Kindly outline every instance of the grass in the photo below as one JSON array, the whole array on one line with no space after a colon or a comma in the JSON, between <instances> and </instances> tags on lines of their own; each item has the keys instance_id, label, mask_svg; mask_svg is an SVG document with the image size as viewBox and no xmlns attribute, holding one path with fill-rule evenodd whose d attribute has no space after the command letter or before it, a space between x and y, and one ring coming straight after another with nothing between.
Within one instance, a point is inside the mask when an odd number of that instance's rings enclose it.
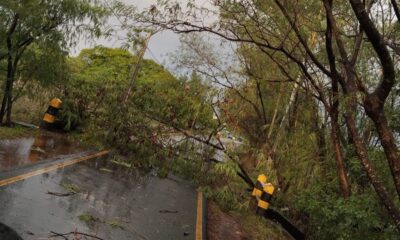
<instances>
[{"instance_id":1,"label":"grass","mask_svg":"<svg viewBox=\"0 0 400 240\"><path fill-rule=\"evenodd\" d=\"M16 101L13 105L13 109L12 114L14 120L24 121L30 123L38 125L41 121L46 111L49 104L49 100L53 98L53 94L49 93L46 91L40 91L42 92L35 93L35 97L23 96Z\"/></svg>"},{"instance_id":2,"label":"grass","mask_svg":"<svg viewBox=\"0 0 400 240\"><path fill-rule=\"evenodd\" d=\"M17 126L13 127L0 127L0 139L12 139L24 137L29 137L36 136L39 132L39 130L37 129L31 129L23 127Z\"/></svg>"},{"instance_id":3,"label":"grass","mask_svg":"<svg viewBox=\"0 0 400 240\"><path fill-rule=\"evenodd\" d=\"M239 214L240 223L246 233L248 233L250 239L258 240L262 240L267 238L269 239L284 240L291 239L291 237L277 224L270 221L264 219L254 214L249 213Z\"/></svg>"}]
</instances>

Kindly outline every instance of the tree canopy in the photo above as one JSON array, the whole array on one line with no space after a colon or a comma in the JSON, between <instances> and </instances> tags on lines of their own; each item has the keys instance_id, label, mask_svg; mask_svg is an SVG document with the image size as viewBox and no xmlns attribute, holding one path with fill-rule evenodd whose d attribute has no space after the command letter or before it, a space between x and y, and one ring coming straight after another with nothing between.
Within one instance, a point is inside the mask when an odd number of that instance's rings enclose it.
<instances>
[{"instance_id":1,"label":"tree canopy","mask_svg":"<svg viewBox=\"0 0 400 240\"><path fill-rule=\"evenodd\" d=\"M105 18L109 15L105 7L95 2L90 1L70 0L58 1L48 0L44 1L34 0L27 1L0 1L0 58L1 64L5 66L5 72L3 94L3 98L0 113L0 122L3 123L6 114L6 125L11 125L11 119L12 105L15 100L13 95L14 81L17 79L24 79L25 82L36 77L37 80L44 81L54 75L57 70L62 68L53 66L48 68L44 68L47 59L53 58L53 64L62 62L68 47L74 44L78 41L80 35L84 34L88 37L91 36L100 36ZM40 52L48 54L47 58L43 57L39 58ZM39 62L42 61L36 68L31 65ZM33 62L28 64L22 66L24 62ZM49 74L42 74L47 71Z\"/></svg>"}]
</instances>

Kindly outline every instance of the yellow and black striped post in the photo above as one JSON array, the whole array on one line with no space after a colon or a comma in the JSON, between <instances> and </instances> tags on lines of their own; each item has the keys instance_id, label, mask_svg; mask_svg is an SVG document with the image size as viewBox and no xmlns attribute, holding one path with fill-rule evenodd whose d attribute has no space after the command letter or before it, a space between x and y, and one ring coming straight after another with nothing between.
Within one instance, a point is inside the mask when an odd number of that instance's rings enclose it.
<instances>
[{"instance_id":1,"label":"yellow and black striped post","mask_svg":"<svg viewBox=\"0 0 400 240\"><path fill-rule=\"evenodd\" d=\"M258 207L258 203L263 193L264 186L267 182L267 178L264 174L260 174L262 175L259 175L253 189L252 194L253 197L249 205L250 209L257 211Z\"/></svg>"},{"instance_id":2,"label":"yellow and black striped post","mask_svg":"<svg viewBox=\"0 0 400 240\"><path fill-rule=\"evenodd\" d=\"M270 183L266 183L263 187L263 191L261 197L258 198L257 213L258 214L264 216L265 213L268 208L269 208L273 193L274 193L275 187Z\"/></svg>"},{"instance_id":3,"label":"yellow and black striped post","mask_svg":"<svg viewBox=\"0 0 400 240\"><path fill-rule=\"evenodd\" d=\"M57 118L59 111L61 107L62 101L58 98L53 98L50 102L49 106L43 118L43 122L47 124L54 124Z\"/></svg>"},{"instance_id":4,"label":"yellow and black striped post","mask_svg":"<svg viewBox=\"0 0 400 240\"><path fill-rule=\"evenodd\" d=\"M264 184L266 184L267 180L267 177L263 174L262 174L258 176L257 181L252 192L252 196L255 197L261 197L263 192Z\"/></svg>"},{"instance_id":5,"label":"yellow and black striped post","mask_svg":"<svg viewBox=\"0 0 400 240\"><path fill-rule=\"evenodd\" d=\"M257 181L253 188L252 195L253 197L250 202L250 209L254 209L256 203L257 205L256 213L261 216L267 219L273 220L275 222L279 223L294 239L299 240L305 240L305 235L295 226L281 214L270 206L271 202L275 189L272 183L267 183L267 178L264 174L258 175Z\"/></svg>"}]
</instances>

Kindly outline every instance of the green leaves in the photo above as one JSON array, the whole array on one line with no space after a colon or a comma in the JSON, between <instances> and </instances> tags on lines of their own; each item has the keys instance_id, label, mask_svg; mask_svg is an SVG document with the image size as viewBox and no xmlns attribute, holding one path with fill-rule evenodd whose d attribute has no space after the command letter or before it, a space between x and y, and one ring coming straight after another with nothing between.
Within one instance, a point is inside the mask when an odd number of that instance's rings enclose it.
<instances>
[{"instance_id":1,"label":"green leaves","mask_svg":"<svg viewBox=\"0 0 400 240\"><path fill-rule=\"evenodd\" d=\"M34 80L38 83L45 87L65 79L66 71L65 58L69 47L73 45L79 40L78 36L93 37L98 37L102 32L102 25L109 13L99 2L88 0L26 0L6 1L2 0L0 3L0 65L4 71L0 76L1 80L8 78L5 85L4 93L3 110L7 106L7 124L11 124L11 111L13 102L25 92L24 88L31 85ZM13 94L14 85L21 86L17 94ZM3 121L4 112L2 112L0 121ZM17 79L18 83L14 84Z\"/></svg>"},{"instance_id":2,"label":"green leaves","mask_svg":"<svg viewBox=\"0 0 400 240\"><path fill-rule=\"evenodd\" d=\"M215 123L212 119L212 110L209 104L210 100L209 87L195 74L188 78L177 79L165 69L151 60L142 60L139 76L134 86L132 94L125 103L124 98L128 88L131 71L136 66L138 59L128 51L123 49L113 49L100 46L91 49L84 49L78 57L68 59L70 74L70 78L62 86L65 92L63 114L63 119L67 123L67 127L79 124L81 129L89 132L92 138L101 140L104 144L116 148L121 154L132 156L130 167L139 166L158 169L159 174L166 176L171 169L171 161L180 155L175 152L181 147L174 133L175 128L194 131L199 133L212 127ZM181 161L188 166L199 167L199 163L193 159L193 163ZM197 153L194 149L190 154L190 160Z\"/></svg>"},{"instance_id":3,"label":"green leaves","mask_svg":"<svg viewBox=\"0 0 400 240\"><path fill-rule=\"evenodd\" d=\"M380 207L378 200L371 189L361 194L351 196L347 201L334 194L327 192L327 187L320 186L301 192L296 202L296 208L309 217L310 224L309 226L314 231L309 235L310 239L395 239L396 233L394 226L388 224L389 220Z\"/></svg>"}]
</instances>

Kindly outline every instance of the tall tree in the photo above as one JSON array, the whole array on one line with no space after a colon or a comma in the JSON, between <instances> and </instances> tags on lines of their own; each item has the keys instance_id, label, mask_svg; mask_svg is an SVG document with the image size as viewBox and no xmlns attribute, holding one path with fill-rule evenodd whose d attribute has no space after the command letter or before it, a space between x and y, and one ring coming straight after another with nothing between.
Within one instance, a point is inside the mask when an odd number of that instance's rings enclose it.
<instances>
[{"instance_id":1,"label":"tall tree","mask_svg":"<svg viewBox=\"0 0 400 240\"><path fill-rule=\"evenodd\" d=\"M400 213L376 169L371 162L366 146L357 129L356 121L361 112L365 112L374 124L390 168L398 196L400 196L400 181L398 149L384 111L386 100L393 87L395 75L395 66L386 45L385 36L388 27L392 22L388 20L393 13L388 7L388 1L365 1L351 0L342 2L322 1L296 1L276 0L264 1L245 0L241 1L214 1L215 6L219 9L220 21L208 24L201 19L204 14L216 12L189 4L187 13L175 2L161 2L160 7L153 7L149 15L139 15L142 23L160 26L180 33L201 32L209 32L236 43L254 45L269 58L276 63L281 71L289 76L290 64L297 66L306 84L313 87L315 97L321 101L331 116L332 141L335 148L339 177L344 197L348 196L349 189L343 162L339 138L338 115L344 114L349 135L361 164L378 196L396 225L400 229ZM361 71L365 64L373 64L381 69L382 75L374 69ZM372 10L378 12L377 16L372 18L370 14L375 2L382 8ZM313 32L318 43L312 44ZM363 110L357 106L361 101ZM341 100L343 108L338 107ZM326 18L327 25L322 24ZM296 77L290 76L295 81Z\"/></svg>"},{"instance_id":2,"label":"tall tree","mask_svg":"<svg viewBox=\"0 0 400 240\"><path fill-rule=\"evenodd\" d=\"M108 13L105 8L98 3L86 0L78 0L72 1L68 0L58 1L53 0L5 1L0 1L0 61L6 61L7 65L6 76L4 86L4 92L0 112L0 122L11 126L11 116L13 100L13 91L15 78L21 65L21 61L26 55L27 49L37 42L36 47L44 46L48 44L56 44L61 52L67 50L68 44L73 44L79 34L85 33L91 36L99 36L100 32L100 27ZM83 23L90 22L87 24Z\"/></svg>"}]
</instances>

